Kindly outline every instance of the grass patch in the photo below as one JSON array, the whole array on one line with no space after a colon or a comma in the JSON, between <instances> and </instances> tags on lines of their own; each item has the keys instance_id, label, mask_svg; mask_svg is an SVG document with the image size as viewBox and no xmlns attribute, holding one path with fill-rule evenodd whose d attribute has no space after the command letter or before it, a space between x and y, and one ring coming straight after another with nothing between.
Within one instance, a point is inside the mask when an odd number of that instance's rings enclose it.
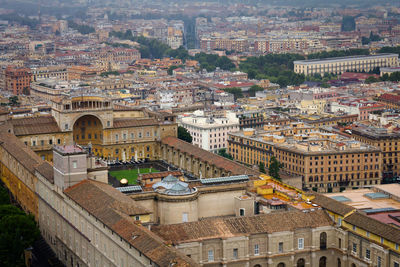
<instances>
[{"instance_id":1,"label":"grass patch","mask_svg":"<svg viewBox=\"0 0 400 267\"><path fill-rule=\"evenodd\" d=\"M137 168L133 169L128 169L124 170L112 171L109 172L111 176L112 176L119 180L125 178L128 180L128 184L137 184L137 179L139 174ZM159 172L159 170L152 168L139 168L140 174L149 173L154 173Z\"/></svg>"}]
</instances>

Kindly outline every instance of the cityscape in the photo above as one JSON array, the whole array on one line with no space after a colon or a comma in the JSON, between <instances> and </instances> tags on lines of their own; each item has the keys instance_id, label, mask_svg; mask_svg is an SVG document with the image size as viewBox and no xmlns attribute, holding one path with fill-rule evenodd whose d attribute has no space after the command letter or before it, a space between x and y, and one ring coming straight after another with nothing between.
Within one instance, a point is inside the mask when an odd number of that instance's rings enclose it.
<instances>
[{"instance_id":1,"label":"cityscape","mask_svg":"<svg viewBox=\"0 0 400 267\"><path fill-rule=\"evenodd\" d=\"M0 0L0 266L9 267L151 267L400 267L400 2L392 0L375 1L369 0L287 0L210 0L206 1L164 0L139 1L135 0Z\"/></svg>"}]
</instances>

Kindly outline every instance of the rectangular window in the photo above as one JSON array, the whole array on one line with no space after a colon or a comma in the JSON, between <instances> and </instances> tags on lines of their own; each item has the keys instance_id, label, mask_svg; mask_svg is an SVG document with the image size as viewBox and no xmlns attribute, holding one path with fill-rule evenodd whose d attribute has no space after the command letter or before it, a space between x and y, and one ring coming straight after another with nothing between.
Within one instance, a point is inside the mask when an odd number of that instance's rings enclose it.
<instances>
[{"instance_id":1,"label":"rectangular window","mask_svg":"<svg viewBox=\"0 0 400 267\"><path fill-rule=\"evenodd\" d=\"M214 255L213 250L208 250L208 261L214 261Z\"/></svg>"},{"instance_id":2,"label":"rectangular window","mask_svg":"<svg viewBox=\"0 0 400 267\"><path fill-rule=\"evenodd\" d=\"M338 246L340 249L342 245L342 241L340 237L338 240Z\"/></svg>"},{"instance_id":3,"label":"rectangular window","mask_svg":"<svg viewBox=\"0 0 400 267\"><path fill-rule=\"evenodd\" d=\"M259 246L260 245L256 244L254 246L254 255L259 255Z\"/></svg>"},{"instance_id":4,"label":"rectangular window","mask_svg":"<svg viewBox=\"0 0 400 267\"><path fill-rule=\"evenodd\" d=\"M365 255L366 259L370 259L370 250L368 249L366 249L366 257Z\"/></svg>"},{"instance_id":5,"label":"rectangular window","mask_svg":"<svg viewBox=\"0 0 400 267\"><path fill-rule=\"evenodd\" d=\"M342 224L342 219L340 218L338 218L338 225L341 226Z\"/></svg>"},{"instance_id":6,"label":"rectangular window","mask_svg":"<svg viewBox=\"0 0 400 267\"><path fill-rule=\"evenodd\" d=\"M115 135L115 139L118 143L119 138L118 134Z\"/></svg>"},{"instance_id":7,"label":"rectangular window","mask_svg":"<svg viewBox=\"0 0 400 267\"><path fill-rule=\"evenodd\" d=\"M357 244L355 243L353 243L352 251L355 253L357 252Z\"/></svg>"},{"instance_id":8,"label":"rectangular window","mask_svg":"<svg viewBox=\"0 0 400 267\"><path fill-rule=\"evenodd\" d=\"M400 267L399 263L398 262L394 262L394 267Z\"/></svg>"},{"instance_id":9,"label":"rectangular window","mask_svg":"<svg viewBox=\"0 0 400 267\"><path fill-rule=\"evenodd\" d=\"M72 166L75 170L77 167L77 161L73 161L72 164Z\"/></svg>"},{"instance_id":10,"label":"rectangular window","mask_svg":"<svg viewBox=\"0 0 400 267\"><path fill-rule=\"evenodd\" d=\"M378 256L377 259L377 267L381 267L382 265L382 260L380 256Z\"/></svg>"},{"instance_id":11,"label":"rectangular window","mask_svg":"<svg viewBox=\"0 0 400 267\"><path fill-rule=\"evenodd\" d=\"M278 250L281 254L283 251L283 242L279 242L278 246Z\"/></svg>"},{"instance_id":12,"label":"rectangular window","mask_svg":"<svg viewBox=\"0 0 400 267\"><path fill-rule=\"evenodd\" d=\"M240 215L241 216L245 216L245 209L241 208L239 211Z\"/></svg>"},{"instance_id":13,"label":"rectangular window","mask_svg":"<svg viewBox=\"0 0 400 267\"><path fill-rule=\"evenodd\" d=\"M235 248L233 250L233 259L238 259L238 250L239 249Z\"/></svg>"},{"instance_id":14,"label":"rectangular window","mask_svg":"<svg viewBox=\"0 0 400 267\"><path fill-rule=\"evenodd\" d=\"M298 241L298 249L304 249L304 238L299 238Z\"/></svg>"},{"instance_id":15,"label":"rectangular window","mask_svg":"<svg viewBox=\"0 0 400 267\"><path fill-rule=\"evenodd\" d=\"M182 222L188 222L188 213L184 212L183 214L182 212Z\"/></svg>"},{"instance_id":16,"label":"rectangular window","mask_svg":"<svg viewBox=\"0 0 400 267\"><path fill-rule=\"evenodd\" d=\"M123 134L123 139L126 140L127 136L126 138L126 134Z\"/></svg>"}]
</instances>

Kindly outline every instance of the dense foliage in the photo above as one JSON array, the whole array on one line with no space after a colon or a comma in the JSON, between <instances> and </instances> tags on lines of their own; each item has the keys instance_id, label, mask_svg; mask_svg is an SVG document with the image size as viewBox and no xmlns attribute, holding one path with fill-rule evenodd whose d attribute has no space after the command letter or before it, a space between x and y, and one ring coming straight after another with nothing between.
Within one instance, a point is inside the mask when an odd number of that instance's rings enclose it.
<instances>
[{"instance_id":1,"label":"dense foliage","mask_svg":"<svg viewBox=\"0 0 400 267\"><path fill-rule=\"evenodd\" d=\"M4 14L0 15L0 20L6 20L11 22L20 24L21 25L25 25L31 27L29 28L34 28L38 25L39 21L35 19L29 19L31 18L21 16L15 13L11 13L13 14Z\"/></svg>"},{"instance_id":2,"label":"dense foliage","mask_svg":"<svg viewBox=\"0 0 400 267\"><path fill-rule=\"evenodd\" d=\"M223 89L225 92L230 93L234 95L234 99L235 101L239 98L243 98L243 96L242 89L237 87L233 87L231 88L227 88Z\"/></svg>"},{"instance_id":3,"label":"dense foliage","mask_svg":"<svg viewBox=\"0 0 400 267\"><path fill-rule=\"evenodd\" d=\"M192 141L192 137L186 128L182 127L183 126L178 126L178 138L189 143L193 142Z\"/></svg>"},{"instance_id":4,"label":"dense foliage","mask_svg":"<svg viewBox=\"0 0 400 267\"><path fill-rule=\"evenodd\" d=\"M277 160L275 156L273 156L270 158L269 165L269 175L278 180L280 180L280 177L279 172L282 166L282 164Z\"/></svg>"},{"instance_id":5,"label":"dense foliage","mask_svg":"<svg viewBox=\"0 0 400 267\"><path fill-rule=\"evenodd\" d=\"M9 198L8 191L2 186L0 186L0 258L1 266L10 267L21 266L25 266L24 263L23 253L25 249L31 246L35 240L39 238L40 233L32 215L26 215L21 209L9 204Z\"/></svg>"},{"instance_id":6,"label":"dense foliage","mask_svg":"<svg viewBox=\"0 0 400 267\"><path fill-rule=\"evenodd\" d=\"M220 149L218 152L218 155L224 157L228 159L233 160L233 157L228 153L227 153L225 148L222 148L224 149Z\"/></svg>"},{"instance_id":7,"label":"dense foliage","mask_svg":"<svg viewBox=\"0 0 400 267\"><path fill-rule=\"evenodd\" d=\"M80 24L78 24L72 21L68 21L68 25L70 29L71 28L77 30L79 33L84 34L89 34L95 32L95 29L92 27L88 25Z\"/></svg>"},{"instance_id":8,"label":"dense foliage","mask_svg":"<svg viewBox=\"0 0 400 267\"><path fill-rule=\"evenodd\" d=\"M371 42L376 41L380 41L382 38L378 35L374 35L373 32L370 32L370 36L368 37L363 36L362 39L362 44L365 45L369 44Z\"/></svg>"},{"instance_id":9,"label":"dense foliage","mask_svg":"<svg viewBox=\"0 0 400 267\"><path fill-rule=\"evenodd\" d=\"M230 70L235 69L235 66L229 58L225 56L219 57L221 56L202 53L197 54L193 57L189 55L187 50L182 46L176 49L172 49L166 44L156 39L152 39L141 36L137 37L133 36L131 31L127 30L126 32L111 32L110 35L116 37L120 39L124 39L133 41L137 42L141 45L139 49L142 58L158 58L170 57L180 59L184 62L189 59L194 59L199 61L201 68L209 71L213 71L218 67L224 70Z\"/></svg>"},{"instance_id":10,"label":"dense foliage","mask_svg":"<svg viewBox=\"0 0 400 267\"><path fill-rule=\"evenodd\" d=\"M355 56L358 55L368 55L370 54L368 49L350 49L348 50L335 50L327 52L328 51L319 52L308 55L307 58L310 59L330 58L335 57Z\"/></svg>"},{"instance_id":11,"label":"dense foliage","mask_svg":"<svg viewBox=\"0 0 400 267\"><path fill-rule=\"evenodd\" d=\"M235 66L229 58L225 56L220 56L212 54L200 53L199 53L195 55L194 59L198 61L200 64L200 68L202 69L206 69L208 72L213 71L218 67L221 69L226 70L231 70L235 69Z\"/></svg>"},{"instance_id":12,"label":"dense foliage","mask_svg":"<svg viewBox=\"0 0 400 267\"><path fill-rule=\"evenodd\" d=\"M299 85L305 81L305 76L301 74L297 74L293 72L293 61L298 60L302 60L305 58L303 56L296 54L268 54L268 55L257 57L249 57L239 65L241 71L247 72L249 79L267 79L274 83L278 83L280 86L284 87L288 85Z\"/></svg>"},{"instance_id":13,"label":"dense foliage","mask_svg":"<svg viewBox=\"0 0 400 267\"><path fill-rule=\"evenodd\" d=\"M250 97L254 97L257 91L264 91L264 88L261 87L257 85L253 85L253 87L252 85L248 91Z\"/></svg>"},{"instance_id":14,"label":"dense foliage","mask_svg":"<svg viewBox=\"0 0 400 267\"><path fill-rule=\"evenodd\" d=\"M379 50L379 53L395 53L400 54L400 46L395 46L397 47L384 47Z\"/></svg>"}]
</instances>

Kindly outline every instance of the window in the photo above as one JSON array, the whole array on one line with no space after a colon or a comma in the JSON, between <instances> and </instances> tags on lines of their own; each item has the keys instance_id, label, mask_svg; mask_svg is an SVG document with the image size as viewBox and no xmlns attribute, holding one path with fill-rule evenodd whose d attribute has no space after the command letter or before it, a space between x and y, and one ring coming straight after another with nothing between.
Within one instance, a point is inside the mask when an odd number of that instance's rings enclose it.
<instances>
[{"instance_id":1,"label":"window","mask_svg":"<svg viewBox=\"0 0 400 267\"><path fill-rule=\"evenodd\" d=\"M400 267L399 263L398 262L394 262L394 267Z\"/></svg>"},{"instance_id":2,"label":"window","mask_svg":"<svg viewBox=\"0 0 400 267\"><path fill-rule=\"evenodd\" d=\"M72 166L75 170L77 167L77 161L73 161L72 164Z\"/></svg>"},{"instance_id":3,"label":"window","mask_svg":"<svg viewBox=\"0 0 400 267\"><path fill-rule=\"evenodd\" d=\"M32 141L32 146L36 146L36 141Z\"/></svg>"},{"instance_id":4,"label":"window","mask_svg":"<svg viewBox=\"0 0 400 267\"><path fill-rule=\"evenodd\" d=\"M184 212L183 214L182 212L182 222L188 222L188 213Z\"/></svg>"},{"instance_id":5,"label":"window","mask_svg":"<svg viewBox=\"0 0 400 267\"><path fill-rule=\"evenodd\" d=\"M279 242L278 246L278 250L281 254L283 251L283 242Z\"/></svg>"},{"instance_id":6,"label":"window","mask_svg":"<svg viewBox=\"0 0 400 267\"><path fill-rule=\"evenodd\" d=\"M245 216L245 209L241 208L240 210L239 208L239 212L240 216Z\"/></svg>"},{"instance_id":7,"label":"window","mask_svg":"<svg viewBox=\"0 0 400 267\"><path fill-rule=\"evenodd\" d=\"M208 261L214 261L214 255L213 250L208 250Z\"/></svg>"},{"instance_id":8,"label":"window","mask_svg":"<svg viewBox=\"0 0 400 267\"><path fill-rule=\"evenodd\" d=\"M382 260L380 256L378 256L377 259L377 267L381 267L382 265Z\"/></svg>"},{"instance_id":9,"label":"window","mask_svg":"<svg viewBox=\"0 0 400 267\"><path fill-rule=\"evenodd\" d=\"M65 129L67 130L69 125L67 124L65 124Z\"/></svg>"},{"instance_id":10,"label":"window","mask_svg":"<svg viewBox=\"0 0 400 267\"><path fill-rule=\"evenodd\" d=\"M353 243L352 250L355 254L357 251L357 244L355 243Z\"/></svg>"},{"instance_id":11,"label":"window","mask_svg":"<svg viewBox=\"0 0 400 267\"><path fill-rule=\"evenodd\" d=\"M340 237L338 240L338 247L341 248L342 244L342 240Z\"/></svg>"},{"instance_id":12,"label":"window","mask_svg":"<svg viewBox=\"0 0 400 267\"><path fill-rule=\"evenodd\" d=\"M380 239L381 244L385 243L384 242L384 238L382 236Z\"/></svg>"},{"instance_id":13,"label":"window","mask_svg":"<svg viewBox=\"0 0 400 267\"><path fill-rule=\"evenodd\" d=\"M107 121L107 127L110 127L110 121Z\"/></svg>"},{"instance_id":14,"label":"window","mask_svg":"<svg viewBox=\"0 0 400 267\"><path fill-rule=\"evenodd\" d=\"M399 250L399 244L395 244L395 249L398 250Z\"/></svg>"},{"instance_id":15,"label":"window","mask_svg":"<svg viewBox=\"0 0 400 267\"><path fill-rule=\"evenodd\" d=\"M356 231L356 226L354 224L352 227L353 231Z\"/></svg>"},{"instance_id":16,"label":"window","mask_svg":"<svg viewBox=\"0 0 400 267\"><path fill-rule=\"evenodd\" d=\"M254 255L259 255L259 246L260 245L256 244L254 246Z\"/></svg>"},{"instance_id":17,"label":"window","mask_svg":"<svg viewBox=\"0 0 400 267\"><path fill-rule=\"evenodd\" d=\"M370 259L370 249L366 249L366 256L365 254L366 259Z\"/></svg>"},{"instance_id":18,"label":"window","mask_svg":"<svg viewBox=\"0 0 400 267\"><path fill-rule=\"evenodd\" d=\"M342 224L342 219L340 218L338 218L338 225L341 226Z\"/></svg>"},{"instance_id":19,"label":"window","mask_svg":"<svg viewBox=\"0 0 400 267\"><path fill-rule=\"evenodd\" d=\"M57 139L57 144L61 144L61 139Z\"/></svg>"},{"instance_id":20,"label":"window","mask_svg":"<svg viewBox=\"0 0 400 267\"><path fill-rule=\"evenodd\" d=\"M298 241L298 249L304 249L304 238L299 238Z\"/></svg>"},{"instance_id":21,"label":"window","mask_svg":"<svg viewBox=\"0 0 400 267\"><path fill-rule=\"evenodd\" d=\"M238 259L238 248L234 248L233 251L233 259Z\"/></svg>"},{"instance_id":22,"label":"window","mask_svg":"<svg viewBox=\"0 0 400 267\"><path fill-rule=\"evenodd\" d=\"M118 134L115 135L115 139L118 143L119 138Z\"/></svg>"}]
</instances>

